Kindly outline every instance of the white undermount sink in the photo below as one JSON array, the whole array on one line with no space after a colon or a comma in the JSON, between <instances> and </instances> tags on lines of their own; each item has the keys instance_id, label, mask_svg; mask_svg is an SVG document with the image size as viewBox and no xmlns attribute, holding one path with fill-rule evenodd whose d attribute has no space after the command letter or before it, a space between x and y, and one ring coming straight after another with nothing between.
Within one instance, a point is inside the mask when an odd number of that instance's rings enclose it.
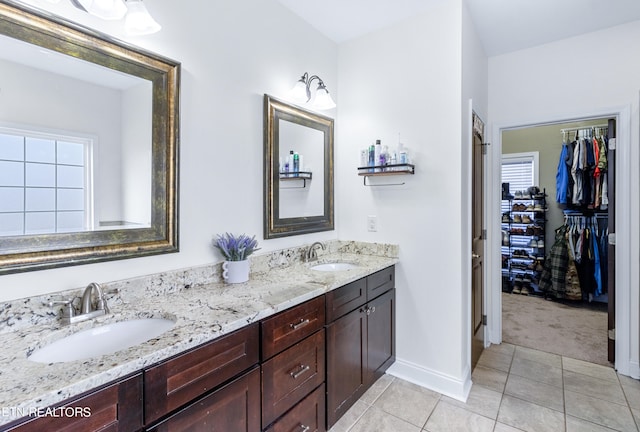
<instances>
[{"instance_id":1,"label":"white undermount sink","mask_svg":"<svg viewBox=\"0 0 640 432\"><path fill-rule=\"evenodd\" d=\"M310 267L310 269L318 271L329 272L343 271L353 269L359 266L356 264L345 262L332 262L328 263L317 264Z\"/></svg>"},{"instance_id":2,"label":"white undermount sink","mask_svg":"<svg viewBox=\"0 0 640 432\"><path fill-rule=\"evenodd\" d=\"M27 359L35 362L44 363L58 363L91 358L112 353L140 344L160 335L172 328L176 324L173 320L158 318L141 318L102 325L75 333L51 343L33 352Z\"/></svg>"}]
</instances>

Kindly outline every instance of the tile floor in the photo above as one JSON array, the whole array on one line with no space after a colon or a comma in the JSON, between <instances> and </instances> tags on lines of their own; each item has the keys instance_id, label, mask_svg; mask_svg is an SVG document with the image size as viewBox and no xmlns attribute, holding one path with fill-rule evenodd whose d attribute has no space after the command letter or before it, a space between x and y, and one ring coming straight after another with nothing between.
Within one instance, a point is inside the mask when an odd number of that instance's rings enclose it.
<instances>
[{"instance_id":1,"label":"tile floor","mask_svg":"<svg viewBox=\"0 0 640 432\"><path fill-rule=\"evenodd\" d=\"M521 431L540 432L573 432L640 431L640 381L617 375L612 368L508 344L493 345L484 351L472 376L473 386L466 404L388 375L382 376L329 432L517 432Z\"/></svg>"}]
</instances>

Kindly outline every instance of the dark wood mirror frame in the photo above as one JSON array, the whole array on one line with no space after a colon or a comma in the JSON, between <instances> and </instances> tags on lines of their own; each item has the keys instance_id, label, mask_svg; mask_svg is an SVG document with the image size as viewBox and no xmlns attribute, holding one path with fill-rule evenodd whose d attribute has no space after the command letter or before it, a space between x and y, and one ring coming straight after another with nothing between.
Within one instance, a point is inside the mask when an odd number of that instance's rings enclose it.
<instances>
[{"instance_id":1,"label":"dark wood mirror frame","mask_svg":"<svg viewBox=\"0 0 640 432\"><path fill-rule=\"evenodd\" d=\"M334 173L333 156L334 134L334 120L289 104L265 94L264 100L264 238L266 239L325 231L334 230ZM324 183L323 188L324 196L323 215L280 218L279 203L280 199L279 160L280 149L279 134L279 120L283 120L321 131L324 135L323 152Z\"/></svg>"},{"instance_id":2,"label":"dark wood mirror frame","mask_svg":"<svg viewBox=\"0 0 640 432\"><path fill-rule=\"evenodd\" d=\"M57 234L14 236L0 238L0 274L12 273L173 252L178 252L178 186L179 96L180 63L139 49L100 33L27 6L4 0L0 0L0 34L36 45L128 74L151 81L153 94L152 135L152 197L151 226L147 228L118 229Z\"/></svg>"}]
</instances>

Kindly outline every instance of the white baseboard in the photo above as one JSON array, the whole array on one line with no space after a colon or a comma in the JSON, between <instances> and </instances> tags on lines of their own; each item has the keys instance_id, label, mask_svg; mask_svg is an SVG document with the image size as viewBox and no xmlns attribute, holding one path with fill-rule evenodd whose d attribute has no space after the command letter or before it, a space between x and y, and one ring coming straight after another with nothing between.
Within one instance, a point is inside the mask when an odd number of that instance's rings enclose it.
<instances>
[{"instance_id":1,"label":"white baseboard","mask_svg":"<svg viewBox=\"0 0 640 432\"><path fill-rule=\"evenodd\" d=\"M395 363L387 370L387 373L396 377L413 383L437 392L463 402L466 402L468 396L472 385L470 369L468 368L464 373L462 379L455 378L401 359L397 359Z\"/></svg>"},{"instance_id":2,"label":"white baseboard","mask_svg":"<svg viewBox=\"0 0 640 432\"><path fill-rule=\"evenodd\" d=\"M631 361L629 365L629 372L631 377L636 379L640 379L640 364L639 362Z\"/></svg>"}]
</instances>

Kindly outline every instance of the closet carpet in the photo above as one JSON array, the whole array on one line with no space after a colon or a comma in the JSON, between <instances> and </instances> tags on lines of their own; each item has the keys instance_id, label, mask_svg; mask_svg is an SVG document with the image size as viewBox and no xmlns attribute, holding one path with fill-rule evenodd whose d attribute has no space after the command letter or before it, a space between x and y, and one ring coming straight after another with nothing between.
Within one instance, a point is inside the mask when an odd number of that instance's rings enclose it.
<instances>
[{"instance_id":1,"label":"closet carpet","mask_svg":"<svg viewBox=\"0 0 640 432\"><path fill-rule=\"evenodd\" d=\"M502 293L502 340L507 343L530 348L602 365L611 366L607 359L607 314L606 307L570 306L554 301L546 300L539 297Z\"/></svg>"}]
</instances>

